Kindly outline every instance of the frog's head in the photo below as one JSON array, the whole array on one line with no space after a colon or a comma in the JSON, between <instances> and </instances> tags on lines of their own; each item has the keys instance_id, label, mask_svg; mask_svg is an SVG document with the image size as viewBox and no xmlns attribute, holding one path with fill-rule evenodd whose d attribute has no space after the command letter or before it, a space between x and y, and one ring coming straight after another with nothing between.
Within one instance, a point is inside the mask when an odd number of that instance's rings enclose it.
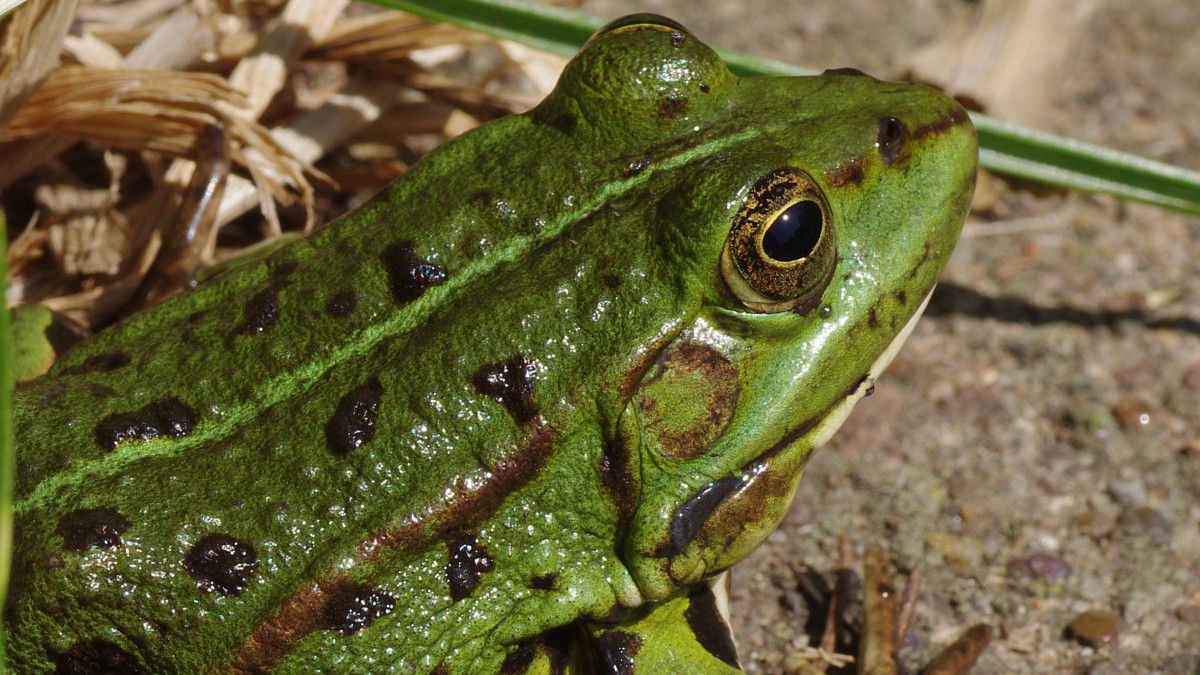
<instances>
[{"instance_id":1,"label":"frog's head","mask_svg":"<svg viewBox=\"0 0 1200 675\"><path fill-rule=\"evenodd\" d=\"M831 71L816 77L738 79L729 74L721 60L676 24L643 17L602 30L577 62L573 96L553 98L542 115L566 112L580 97L612 98L621 90L628 117L602 132L641 148L654 190L662 252L694 310L679 333L636 375L617 435L630 456L621 460L639 488L621 549L642 593L653 599L726 568L748 555L776 526L788 508L807 457L835 432L857 401L867 395L917 319L959 235L973 190L977 155L976 135L966 113L954 100L923 86L882 82L853 71Z\"/></svg>"}]
</instances>

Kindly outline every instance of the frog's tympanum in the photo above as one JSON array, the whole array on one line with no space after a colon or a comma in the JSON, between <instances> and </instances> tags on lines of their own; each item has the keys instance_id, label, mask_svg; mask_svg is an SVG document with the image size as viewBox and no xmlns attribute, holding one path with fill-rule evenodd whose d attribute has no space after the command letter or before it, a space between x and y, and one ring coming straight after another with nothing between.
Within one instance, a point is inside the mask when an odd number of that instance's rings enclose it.
<instances>
[{"instance_id":1,"label":"frog's tympanum","mask_svg":"<svg viewBox=\"0 0 1200 675\"><path fill-rule=\"evenodd\" d=\"M18 465L13 582L4 614L9 666L18 673L559 672L585 663L614 672L721 672L734 669L737 655L707 580L744 558L772 531L788 508L805 462L867 393L919 314L958 236L972 192L977 153L974 131L963 108L935 91L843 70L812 77L738 79L709 48L669 20L639 15L606 26L569 64L554 92L531 112L487 124L436 150L373 200L315 235L118 324L68 353L44 376L17 392Z\"/></svg>"}]
</instances>

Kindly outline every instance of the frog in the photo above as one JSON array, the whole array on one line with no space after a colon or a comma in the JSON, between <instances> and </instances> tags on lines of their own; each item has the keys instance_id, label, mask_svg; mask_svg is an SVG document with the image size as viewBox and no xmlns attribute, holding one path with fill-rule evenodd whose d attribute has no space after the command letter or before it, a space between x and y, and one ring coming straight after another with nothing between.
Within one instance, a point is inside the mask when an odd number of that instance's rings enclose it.
<instances>
[{"instance_id":1,"label":"frog","mask_svg":"<svg viewBox=\"0 0 1200 675\"><path fill-rule=\"evenodd\" d=\"M529 112L489 122L436 149L368 202L313 234L116 324L63 354L48 373L16 390L15 556L4 614L6 649L12 672L425 672L739 672L718 578L757 547L786 515L807 461L868 393L914 326L958 238L973 193L978 143L967 112L942 92L841 69L804 77L736 78L716 53L677 22L654 15L632 15L600 28L565 68L554 90Z\"/></svg>"}]
</instances>

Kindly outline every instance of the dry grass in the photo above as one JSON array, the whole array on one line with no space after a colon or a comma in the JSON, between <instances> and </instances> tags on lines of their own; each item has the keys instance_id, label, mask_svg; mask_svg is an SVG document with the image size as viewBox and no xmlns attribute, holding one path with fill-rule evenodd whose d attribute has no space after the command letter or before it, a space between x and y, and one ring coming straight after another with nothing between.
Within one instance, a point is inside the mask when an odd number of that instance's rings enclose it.
<instances>
[{"instance_id":1,"label":"dry grass","mask_svg":"<svg viewBox=\"0 0 1200 675\"><path fill-rule=\"evenodd\" d=\"M10 228L8 305L39 301L92 329L180 290L201 271L251 246L324 223L386 184L441 140L490 119L528 107L547 90L542 63L524 67L534 57L524 50L451 27L341 1L125 0L75 3L32 0L0 27L0 195Z\"/></svg>"}]
</instances>

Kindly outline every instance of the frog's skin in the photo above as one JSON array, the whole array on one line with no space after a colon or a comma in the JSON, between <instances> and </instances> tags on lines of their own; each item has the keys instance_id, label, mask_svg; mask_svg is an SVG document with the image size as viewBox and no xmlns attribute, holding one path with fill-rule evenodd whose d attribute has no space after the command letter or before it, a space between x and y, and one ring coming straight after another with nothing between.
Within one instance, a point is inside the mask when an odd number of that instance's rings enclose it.
<instances>
[{"instance_id":1,"label":"frog's skin","mask_svg":"<svg viewBox=\"0 0 1200 675\"><path fill-rule=\"evenodd\" d=\"M724 672L737 661L705 580L742 559L766 537L786 511L807 459L868 390L920 310L957 238L973 188L977 142L964 110L933 90L840 71L804 78L736 79L713 52L676 24L643 15L607 26L568 66L556 90L532 112L488 124L439 149L368 204L317 234L117 325L67 354L49 374L17 392L18 467L14 580L5 614L10 665L17 672L262 672L552 672L587 661L630 672ZM776 242L785 211L799 234Z\"/></svg>"}]
</instances>

